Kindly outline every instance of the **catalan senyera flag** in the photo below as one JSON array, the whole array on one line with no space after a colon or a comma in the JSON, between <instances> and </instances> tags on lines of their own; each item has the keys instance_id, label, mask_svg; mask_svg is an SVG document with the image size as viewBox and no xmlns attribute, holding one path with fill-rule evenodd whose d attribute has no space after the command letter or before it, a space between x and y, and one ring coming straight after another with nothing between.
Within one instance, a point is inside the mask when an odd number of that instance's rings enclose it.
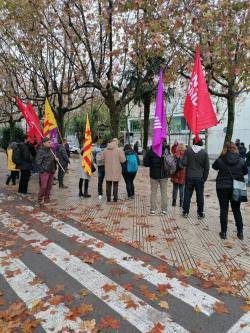
<instances>
[{"instance_id":1,"label":"catalan senyera flag","mask_svg":"<svg viewBox=\"0 0 250 333\"><path fill-rule=\"evenodd\" d=\"M90 176L92 173L92 140L90 126L88 114L87 113L86 124L85 133L85 137L83 149L83 153L82 166L85 173Z\"/></svg>"},{"instance_id":2,"label":"catalan senyera flag","mask_svg":"<svg viewBox=\"0 0 250 333\"><path fill-rule=\"evenodd\" d=\"M46 136L50 136L52 143L52 148L55 149L58 143L57 136L57 130L58 126L52 110L48 100L46 97L45 101L45 105L44 124L44 128L43 130L45 138Z\"/></svg>"}]
</instances>

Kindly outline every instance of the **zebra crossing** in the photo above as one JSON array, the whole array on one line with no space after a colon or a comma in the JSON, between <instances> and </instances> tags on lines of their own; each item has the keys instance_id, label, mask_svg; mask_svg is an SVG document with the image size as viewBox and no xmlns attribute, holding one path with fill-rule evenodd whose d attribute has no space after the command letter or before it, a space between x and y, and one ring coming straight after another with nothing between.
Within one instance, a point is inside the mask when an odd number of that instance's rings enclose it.
<instances>
[{"instance_id":1,"label":"zebra crossing","mask_svg":"<svg viewBox=\"0 0 250 333\"><path fill-rule=\"evenodd\" d=\"M250 332L250 320L249 313L238 312L231 315L219 315L215 313L215 305L228 303L229 309L236 306L230 306L231 298L216 296L182 281L174 276L169 276L138 256L134 256L127 252L88 232L80 230L67 221L54 217L51 213L35 210L31 205L16 205L10 213L0 208L0 227L15 234L33 249L40 249L36 256L41 256L62 272L66 279L70 278L86 289L98 300L99 310L110 311L127 323L118 331L127 333L138 332L153 332L155 325L160 324L159 332L174 333L191 332L195 331L199 332L244 333ZM48 281L40 281L38 275L32 271L32 265L23 262L22 258L13 257L10 250L0 249L0 255L0 274L19 298L25 303L28 308L32 308L39 300L44 300L46 306L34 316L40 320L43 331L48 332L61 332L66 328L74 332L83 332L83 319L80 315L71 321L67 315L70 311L70 306L66 305L63 301L56 305L52 305L46 300L49 290ZM63 238L59 242L48 236L52 230L59 235L66 238L69 242L83 247L105 259L111 261L128 275L131 281L136 275L140 280L140 282L156 288L161 285L167 287L167 300L175 306L167 311L160 308L157 301L151 299L147 300L135 290L128 290L123 284L118 281L114 274L105 271L103 267L98 267L82 261L79 257L64 244ZM108 295L102 286L111 286ZM19 274L12 276L8 272L18 270ZM7 266L1 264L4 260L8 262ZM31 283L34 279L38 280L36 284ZM128 299L132 306L127 306Z\"/></svg>"}]
</instances>

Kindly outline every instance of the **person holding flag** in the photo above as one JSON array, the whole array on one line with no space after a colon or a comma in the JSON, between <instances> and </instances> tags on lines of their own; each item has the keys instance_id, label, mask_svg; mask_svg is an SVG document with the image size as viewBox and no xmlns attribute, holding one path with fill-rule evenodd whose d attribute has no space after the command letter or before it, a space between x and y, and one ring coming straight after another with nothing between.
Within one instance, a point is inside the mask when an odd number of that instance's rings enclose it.
<instances>
[{"instance_id":1,"label":"person holding flag","mask_svg":"<svg viewBox=\"0 0 250 333\"><path fill-rule=\"evenodd\" d=\"M193 146L188 148L185 152L183 162L184 166L186 166L186 172L185 187L183 207L183 217L187 218L189 213L192 195L194 190L196 191L197 203L197 209L198 219L201 219L205 217L204 210L204 184L208 178L209 170L209 161L208 154L203 149L203 143L199 136L200 131L207 129L218 124L218 122L208 91L207 85L203 74L199 46L196 47L196 58L194 66L187 91L187 95L184 106L184 115L191 131L195 136L193 142Z\"/></svg>"},{"instance_id":2,"label":"person holding flag","mask_svg":"<svg viewBox=\"0 0 250 333\"><path fill-rule=\"evenodd\" d=\"M156 208L157 192L159 185L160 187L161 195L162 215L167 214L167 208L168 204L167 195L167 190L168 178L170 177L170 173L166 170L164 170L164 156L170 156L167 149L167 143L166 139L167 135L167 129L166 116L164 102L163 79L163 73L161 68L160 72L160 76L158 85L158 89L156 101L156 106L154 120L153 141L151 149L147 151L143 161L145 166L150 168L150 181L151 185L150 208L150 214L154 216L156 212Z\"/></svg>"},{"instance_id":3,"label":"person holding flag","mask_svg":"<svg viewBox=\"0 0 250 333\"><path fill-rule=\"evenodd\" d=\"M81 154L82 158L83 159L79 158L80 166L80 171L79 190L79 197L81 197L88 198L92 196L88 193L89 182L92 174L93 166L92 144L92 139L89 120L88 114L87 113L86 121L85 134L84 145L81 151L80 152L80 156ZM82 189L83 185L83 181L84 183L84 193Z\"/></svg>"}]
</instances>

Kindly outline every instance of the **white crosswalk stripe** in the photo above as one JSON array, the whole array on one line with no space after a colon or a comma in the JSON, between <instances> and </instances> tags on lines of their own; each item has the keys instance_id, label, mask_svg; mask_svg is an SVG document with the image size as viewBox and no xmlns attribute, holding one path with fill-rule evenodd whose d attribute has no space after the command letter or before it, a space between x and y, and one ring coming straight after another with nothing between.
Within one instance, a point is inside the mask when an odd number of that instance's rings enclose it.
<instances>
[{"instance_id":1,"label":"white crosswalk stripe","mask_svg":"<svg viewBox=\"0 0 250 333\"><path fill-rule=\"evenodd\" d=\"M185 286L176 278L167 278L165 273L160 273L155 269L147 265L141 260L136 260L127 253L116 248L104 242L102 247L98 246L101 241L85 232L83 232L72 226L44 212L35 212L31 215L43 223L50 223L51 227L69 237L75 236L76 237L75 241L84 244L96 252L109 259L114 259L117 264L131 272L138 275L142 274L144 279L156 286L159 284L170 284L172 288L168 289L168 293L174 296L193 307L198 307L200 311L209 316L214 312L214 306L216 302L220 302L218 299L205 293L200 290L189 285ZM21 209L33 210L33 207L29 206L22 206Z\"/></svg>"},{"instance_id":2,"label":"white crosswalk stripe","mask_svg":"<svg viewBox=\"0 0 250 333\"><path fill-rule=\"evenodd\" d=\"M83 263L80 259L72 255L67 251L28 226L17 219L12 217L9 213L3 212L0 215L0 222L6 227L17 233L20 237L29 242L31 246L40 248L42 254L63 270L119 314L140 331L145 333L152 329L157 322L161 323L164 327L163 333L183 333L188 331L178 324L172 321L166 312L158 311L150 305L142 301L140 298L129 292L106 276L104 275L87 264ZM106 284L115 286L115 290L109 291L109 298L106 298L107 295L101 287ZM136 308L126 308L126 304L124 302L124 297L129 299L139 306Z\"/></svg>"},{"instance_id":3,"label":"white crosswalk stripe","mask_svg":"<svg viewBox=\"0 0 250 333\"><path fill-rule=\"evenodd\" d=\"M32 283L37 276L20 260L12 257L10 251L0 251L0 273L19 297L26 305L28 309L32 309L38 301L41 301L47 297L48 297L49 289L45 283L40 282ZM52 305L45 300L43 304L44 311L40 311L34 315L36 319L41 320L41 325L46 332L51 333L61 332L64 329L68 328L76 332L82 332L81 325L83 323L81 319L77 317L76 321L66 320L65 318L70 310L63 302L58 305ZM3 260L7 262L9 266L2 266L1 264ZM14 276L10 276L10 272L16 272Z\"/></svg>"},{"instance_id":4,"label":"white crosswalk stripe","mask_svg":"<svg viewBox=\"0 0 250 333\"><path fill-rule=\"evenodd\" d=\"M250 312L248 312L240 318L230 329L227 333L250 333Z\"/></svg>"}]
</instances>

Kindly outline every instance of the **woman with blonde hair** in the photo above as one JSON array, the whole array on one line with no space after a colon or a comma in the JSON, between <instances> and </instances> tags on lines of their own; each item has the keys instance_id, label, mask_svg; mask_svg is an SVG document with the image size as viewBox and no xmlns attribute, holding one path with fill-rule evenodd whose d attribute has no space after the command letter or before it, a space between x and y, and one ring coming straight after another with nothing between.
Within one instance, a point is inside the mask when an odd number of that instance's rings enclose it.
<instances>
[{"instance_id":1,"label":"woman with blonde hair","mask_svg":"<svg viewBox=\"0 0 250 333\"><path fill-rule=\"evenodd\" d=\"M180 207L182 207L183 203L184 192L185 174L185 169L183 165L182 164L182 160L184 156L184 153L186 148L184 144L179 143L176 148L174 155L176 157L177 163L177 169L175 173L171 176L171 180L173 184L172 202L172 206L176 206L177 196L179 191Z\"/></svg>"},{"instance_id":2,"label":"woman with blonde hair","mask_svg":"<svg viewBox=\"0 0 250 333\"><path fill-rule=\"evenodd\" d=\"M218 174L216 180L216 189L220 207L220 217L221 231L219 234L221 239L226 239L227 237L228 212L229 208L229 203L230 201L237 229L237 237L241 240L243 240L243 225L241 212L240 208L241 202L237 202L232 200L233 188L233 180L236 180L244 182L244 177L248 172L247 166L243 158L240 157L237 146L232 142L227 142L224 146L220 156L213 164L212 167L214 170L218 170Z\"/></svg>"}]
</instances>

